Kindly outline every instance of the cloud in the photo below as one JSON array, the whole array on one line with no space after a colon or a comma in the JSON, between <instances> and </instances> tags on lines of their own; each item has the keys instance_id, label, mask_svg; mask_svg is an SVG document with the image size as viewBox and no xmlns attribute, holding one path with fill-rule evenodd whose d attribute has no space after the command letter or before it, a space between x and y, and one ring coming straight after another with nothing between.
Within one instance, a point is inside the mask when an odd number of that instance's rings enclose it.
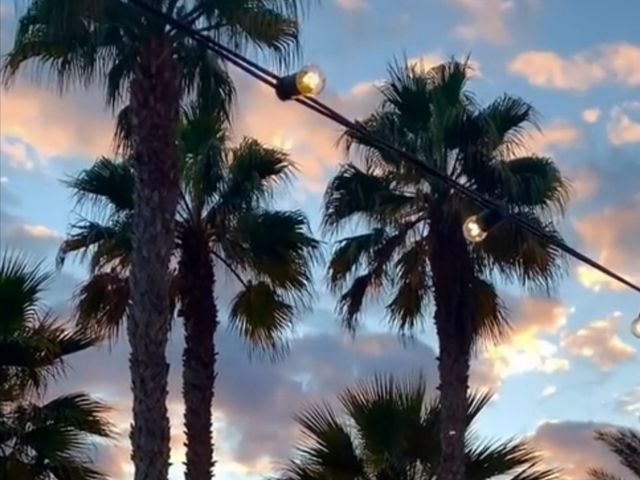
<instances>
[{"instance_id":1,"label":"cloud","mask_svg":"<svg viewBox=\"0 0 640 480\"><path fill-rule=\"evenodd\" d=\"M541 396L544 397L549 397L554 395L557 393L558 389L555 385L550 385L546 387L542 390Z\"/></svg>"},{"instance_id":2,"label":"cloud","mask_svg":"<svg viewBox=\"0 0 640 480\"><path fill-rule=\"evenodd\" d=\"M12 208L20 205L19 198L11 191L6 183L0 183L0 190L2 202L0 206L0 240L3 246L18 250L36 259L48 257L54 253L59 246L62 239L61 235L48 227L43 225L30 223L29 221L19 215L13 213Z\"/></svg>"},{"instance_id":3,"label":"cloud","mask_svg":"<svg viewBox=\"0 0 640 480\"><path fill-rule=\"evenodd\" d=\"M589 251L595 254L597 260L608 268L612 269L634 281L640 280L640 265L637 261L640 256L640 244L638 240L640 236L640 194L635 196L621 204L597 211L579 219L575 222L574 227L580 239L580 243ZM599 290L603 288L613 290L625 290L627 287L586 265L579 265L576 270L576 275L580 283L586 287L595 290Z\"/></svg>"},{"instance_id":4,"label":"cloud","mask_svg":"<svg viewBox=\"0 0 640 480\"><path fill-rule=\"evenodd\" d=\"M504 44L508 41L510 37L506 23L506 16L514 7L514 0L451 0L452 3L463 10L466 15L466 21L456 27L454 33L460 38L471 41L476 40L484 40L496 44Z\"/></svg>"},{"instance_id":5,"label":"cloud","mask_svg":"<svg viewBox=\"0 0 640 480\"><path fill-rule=\"evenodd\" d=\"M0 132L3 155L8 154L15 167L32 169L35 165L33 158L29 156L28 148L32 147L41 164L51 157L64 157L79 156L91 159L100 155L110 154L113 128L113 122L111 115L96 108L96 104L102 106L103 101L97 93L82 93L59 95L48 89L24 82L19 82L8 91L3 89L0 93L2 108L0 112ZM55 121L50 115L55 111Z\"/></svg>"},{"instance_id":6,"label":"cloud","mask_svg":"<svg viewBox=\"0 0 640 480\"><path fill-rule=\"evenodd\" d=\"M278 146L290 151L293 160L299 168L299 174L306 188L315 192L323 191L328 177L332 174L337 165L344 160L344 152L336 145L342 130L337 125L309 110L292 102L286 103L279 101L269 87L240 78L237 81L238 90L244 93L239 99L238 111L243 113L235 118L234 129L237 137L252 136L265 143ZM323 99L330 105L351 118L362 117L372 112L379 100L379 93L374 82L365 82L354 85L349 91L342 93L327 93Z\"/></svg>"},{"instance_id":7,"label":"cloud","mask_svg":"<svg viewBox=\"0 0 640 480\"><path fill-rule=\"evenodd\" d=\"M575 203L593 199L599 190L600 184L600 178L592 168L585 167L581 167L570 174L569 179L571 183L571 200Z\"/></svg>"},{"instance_id":8,"label":"cloud","mask_svg":"<svg viewBox=\"0 0 640 480\"><path fill-rule=\"evenodd\" d=\"M420 72L426 72L435 66L440 65L448 60L439 51L434 53L428 53L410 58L407 60L407 64ZM482 75L480 63L470 59L469 63L470 69L469 73L471 77L481 77ZM462 58L465 56L460 56L458 58Z\"/></svg>"},{"instance_id":9,"label":"cloud","mask_svg":"<svg viewBox=\"0 0 640 480\"><path fill-rule=\"evenodd\" d=\"M610 370L619 364L630 360L635 357L636 350L624 342L617 334L619 323L619 315L613 315L605 319L594 322L580 329L574 333L564 336L561 342L562 347L571 355L588 359L604 371Z\"/></svg>"},{"instance_id":10,"label":"cloud","mask_svg":"<svg viewBox=\"0 0 640 480\"><path fill-rule=\"evenodd\" d=\"M526 150L538 154L550 154L555 149L567 149L576 146L583 139L583 134L581 130L566 120L561 120L557 119L543 127L542 131L532 131L528 136L526 146Z\"/></svg>"},{"instance_id":11,"label":"cloud","mask_svg":"<svg viewBox=\"0 0 640 480\"><path fill-rule=\"evenodd\" d=\"M600 46L565 58L552 51L527 51L516 56L507 67L511 73L524 77L531 85L547 88L583 91L595 86L610 83L634 87L640 85L640 46L627 43L619 43Z\"/></svg>"},{"instance_id":12,"label":"cloud","mask_svg":"<svg viewBox=\"0 0 640 480\"><path fill-rule=\"evenodd\" d=\"M365 0L335 0L335 2L339 7L339 8L348 12L355 12L364 10L368 8L368 5Z\"/></svg>"},{"instance_id":13,"label":"cloud","mask_svg":"<svg viewBox=\"0 0 640 480\"><path fill-rule=\"evenodd\" d=\"M588 477L587 472L590 467L600 467L621 478L632 478L630 472L621 465L615 455L608 450L606 446L594 438L595 430L611 428L615 426L606 423L569 421L561 422L543 422L534 432L530 439L535 448L542 453L548 465L562 468L562 477L571 480L581 480Z\"/></svg>"},{"instance_id":14,"label":"cloud","mask_svg":"<svg viewBox=\"0 0 640 480\"><path fill-rule=\"evenodd\" d=\"M613 107L610 113L610 120L607 132L610 143L617 146L625 144L636 143L640 143L640 122L633 120L630 116L630 112L640 110L640 100L633 102L628 102L620 106Z\"/></svg>"},{"instance_id":15,"label":"cloud","mask_svg":"<svg viewBox=\"0 0 640 480\"><path fill-rule=\"evenodd\" d=\"M640 420L640 386L638 386L619 396L616 400L616 406L621 412L631 414Z\"/></svg>"},{"instance_id":16,"label":"cloud","mask_svg":"<svg viewBox=\"0 0 640 480\"><path fill-rule=\"evenodd\" d=\"M358 379L380 372L408 374L422 370L433 388L438 384L435 354L432 348L418 341L404 345L395 335L380 333L361 333L354 340L348 335L337 332L337 320L330 317L323 322L334 322L335 328L330 332L310 334L294 339L288 357L276 363L249 360L246 346L231 332L220 328L216 341L219 348L218 373L214 402L217 472L242 476L267 474L286 459L299 434L292 415L310 401L332 400L338 392ZM129 449L127 438L130 402L129 383L126 377L128 350L126 342L120 341L111 349L93 349L71 358L72 373L68 379L53 386L51 394L82 389L98 395L116 406L114 418L122 431L121 440L104 455L115 480L130 478ZM172 473L179 479L184 453L182 427L182 403L180 397L180 370L183 342L181 328L176 327L170 340L167 355L171 365L169 384L170 397L168 402L172 425Z\"/></svg>"},{"instance_id":17,"label":"cloud","mask_svg":"<svg viewBox=\"0 0 640 480\"><path fill-rule=\"evenodd\" d=\"M587 123L596 123L600 117L601 115L601 110L597 108L591 108L583 110L582 115L582 119Z\"/></svg>"},{"instance_id":18,"label":"cloud","mask_svg":"<svg viewBox=\"0 0 640 480\"><path fill-rule=\"evenodd\" d=\"M497 345L489 346L480 356L478 361L473 365L472 376L476 384L496 389L506 377L532 372L553 373L567 371L570 366L569 360L559 355L559 347L545 337L557 334L566 323L569 311L561 302L553 299L541 297L524 297L511 310L512 328L509 336Z\"/></svg>"}]
</instances>

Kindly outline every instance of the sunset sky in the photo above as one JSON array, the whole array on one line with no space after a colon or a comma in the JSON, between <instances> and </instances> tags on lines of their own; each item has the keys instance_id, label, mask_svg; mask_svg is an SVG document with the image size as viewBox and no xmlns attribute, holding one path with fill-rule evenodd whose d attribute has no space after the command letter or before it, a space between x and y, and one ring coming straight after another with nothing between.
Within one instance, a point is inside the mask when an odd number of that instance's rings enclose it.
<instances>
[{"instance_id":1,"label":"sunset sky","mask_svg":"<svg viewBox=\"0 0 640 480\"><path fill-rule=\"evenodd\" d=\"M505 91L523 97L539 109L544 132L530 135L531 149L553 157L573 185L573 199L562 228L568 242L638 283L640 274L640 3L626 0L326 0L311 10L303 26L303 60L321 67L329 80L323 100L352 117L361 117L372 111L379 99L376 85L385 78L387 64L395 58L428 68L446 58L470 53L477 72L471 86L480 101L488 102ZM640 427L640 340L630 336L630 323L640 310L640 295L573 261L565 279L551 297L532 296L512 284L501 287L512 316L513 333L505 343L478 353L472 368L474 387L494 389L496 396L479 420L478 433L487 438L530 436L552 463L561 462L569 479L581 479L586 467L596 463L617 471L613 457L592 441L593 429L611 424ZM217 475L221 480L259 479L281 466L297 436L292 414L309 401L333 398L343 387L377 372L408 374L422 370L433 386L437 385L434 334L429 323L414 342L405 345L385 326L383 308L373 304L355 341L342 332L334 312L335 300L326 290L322 268L317 269L318 294L312 310L301 319L289 356L275 365L249 359L247 347L231 332L221 328L217 343L221 351L215 401ZM56 249L72 218L73 202L60 180L89 165L98 156L110 154L113 121L99 90L69 92L61 97L52 85L23 76L8 90L2 90L0 108L1 190L0 221L1 241L53 266ZM299 169L298 179L279 200L281 206L304 209L317 232L324 186L345 156L336 144L340 129L296 105L280 103L269 90L232 69L240 99L234 118L236 139L248 135L289 150ZM99 449L99 460L117 480L131 478L127 433L130 406L126 343L87 352L75 360L67 380L54 386L52 393L80 389L99 395L115 407L114 418L123 433L116 443ZM183 335L177 322L167 354L171 361L172 479L182 478L183 440L181 435L180 366ZM47 300L64 316L69 312L69 297L87 269L77 261L66 266L54 279ZM0 0L0 51L4 54L11 46L16 20L15 0ZM234 287L230 279L220 278L218 296L223 315Z\"/></svg>"}]
</instances>

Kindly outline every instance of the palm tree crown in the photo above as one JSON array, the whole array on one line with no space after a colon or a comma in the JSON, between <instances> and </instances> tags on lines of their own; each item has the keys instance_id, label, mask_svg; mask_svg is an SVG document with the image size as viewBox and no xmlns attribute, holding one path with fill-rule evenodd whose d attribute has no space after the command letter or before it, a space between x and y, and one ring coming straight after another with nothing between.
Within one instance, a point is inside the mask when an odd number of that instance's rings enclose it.
<instances>
[{"instance_id":1,"label":"palm tree crown","mask_svg":"<svg viewBox=\"0 0 640 480\"><path fill-rule=\"evenodd\" d=\"M106 416L108 407L84 393L67 394L41 403L41 398L45 392L48 381L64 373L65 359L71 354L85 350L95 344L96 340L79 331L70 331L63 327L50 312L40 306L40 298L49 276L39 265L32 266L21 256L4 252L0 261L0 302L3 312L0 323L0 471L5 472L9 478L31 478L59 480L72 478L80 480L95 480L105 478L95 467L88 453L93 438L110 439L114 432Z\"/></svg>"},{"instance_id":2,"label":"palm tree crown","mask_svg":"<svg viewBox=\"0 0 640 480\"><path fill-rule=\"evenodd\" d=\"M241 286L230 307L230 325L254 346L268 350L277 349L301 308L305 308L312 295L312 266L319 253L319 242L311 237L305 215L300 211L275 210L267 208L279 187L291 179L294 167L285 152L260 144L256 139L246 138L231 147L226 120L220 110L200 107L186 109L181 129L179 146L181 157L181 199L176 218L176 239L173 266L174 302L183 308L179 287L192 272L180 270L185 257L191 253L199 241L205 242L210 262L229 272ZM78 206L95 215L96 221L81 215L60 248L59 260L62 264L70 253L78 253L84 258L89 257L91 276L78 290L76 316L80 326L108 338L116 336L125 316L128 303L127 277L131 250L131 214L133 207L133 173L129 162L100 157L95 164L67 182L78 202Z\"/></svg>"},{"instance_id":3,"label":"palm tree crown","mask_svg":"<svg viewBox=\"0 0 640 480\"><path fill-rule=\"evenodd\" d=\"M521 99L506 94L485 107L479 106L466 88L470 70L468 62L451 61L425 72L414 67L392 66L389 80L380 88L384 99L378 110L362 122L373 133L420 157L422 161L481 193L503 202L512 212L525 218L549 234L557 236L550 214L563 211L569 187L550 158L533 155L517 156L526 144L527 127L537 127L535 109ZM326 190L324 224L328 233L334 233L354 221L369 229L366 233L341 239L329 264L330 284L341 294L340 305L348 327L354 327L366 294L382 289L393 294L387 307L390 321L401 331L411 331L423 317L430 299L435 294L428 256L437 229L447 226L461 235L463 220L482 211L471 201L405 163L397 155L371 143L357 132L347 131L343 138L348 151L356 149L362 154L363 164L345 163ZM499 335L505 320L497 295L489 281L494 272L533 286L549 286L558 277L561 253L552 246L505 220L491 231L485 241L464 247L472 261L472 279L479 312L475 338L479 339Z\"/></svg>"},{"instance_id":4,"label":"palm tree crown","mask_svg":"<svg viewBox=\"0 0 640 480\"><path fill-rule=\"evenodd\" d=\"M372 480L392 479L405 480L429 480L438 478L437 474L440 449L439 432L441 425L439 419L440 399L427 397L427 384L422 377L399 381L393 377L379 375L354 387L347 388L337 398L342 411L338 412L327 403L312 406L296 417L305 438L297 449L297 456L289 461L280 480L310 480L330 478ZM524 441L510 440L502 442L481 441L476 434L469 434L467 438L466 449L467 479L482 480L498 477L533 480L549 480L558 478L556 471L540 467L540 456ZM465 420L470 427L490 399L490 395L470 395Z\"/></svg>"},{"instance_id":5,"label":"palm tree crown","mask_svg":"<svg viewBox=\"0 0 640 480\"><path fill-rule=\"evenodd\" d=\"M439 366L443 406L443 444L442 480L464 479L464 418L471 350L481 340L497 340L508 325L503 305L492 282L496 275L530 286L549 288L562 270L561 251L509 221L500 222L481 243L469 244L461 231L466 218L481 212L475 203L355 131L347 131L343 137L348 151L357 149L362 155L361 163L345 163L326 189L324 221L325 230L334 233L356 223L366 231L340 240L329 263L329 281L339 298L339 309L347 328L355 329L365 300L376 293L391 296L386 306L389 322L403 333L412 333L423 321L428 305L433 304L436 329L440 346ZM480 106L466 86L470 76L469 62L450 61L426 71L398 64L390 68L390 79L381 87L382 103L363 123L374 134L419 157L426 164L473 189L501 202L510 212L527 220L550 236L560 238L553 222L555 213L563 211L567 197L567 184L550 158L523 153L528 127L537 125L534 107L520 99L505 94L486 106Z\"/></svg>"}]
</instances>

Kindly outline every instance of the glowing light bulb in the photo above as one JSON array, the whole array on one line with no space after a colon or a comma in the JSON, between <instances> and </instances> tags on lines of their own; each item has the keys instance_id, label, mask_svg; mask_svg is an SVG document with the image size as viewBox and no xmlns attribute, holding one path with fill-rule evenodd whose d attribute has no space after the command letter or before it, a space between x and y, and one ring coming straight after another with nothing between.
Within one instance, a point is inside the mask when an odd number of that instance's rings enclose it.
<instances>
[{"instance_id":1,"label":"glowing light bulb","mask_svg":"<svg viewBox=\"0 0 640 480\"><path fill-rule=\"evenodd\" d=\"M638 314L638 316L632 321L631 326L631 331L633 335L637 338L640 338L640 314Z\"/></svg>"},{"instance_id":2,"label":"glowing light bulb","mask_svg":"<svg viewBox=\"0 0 640 480\"><path fill-rule=\"evenodd\" d=\"M477 215L473 215L466 220L463 225L463 233L466 239L471 242L476 243L483 241L491 230L493 228L503 220L502 214L496 210L488 209Z\"/></svg>"},{"instance_id":3,"label":"glowing light bulb","mask_svg":"<svg viewBox=\"0 0 640 480\"><path fill-rule=\"evenodd\" d=\"M296 73L280 78L276 86L276 95L282 100L289 100L298 97L302 97L315 96L321 93L325 87L326 81L325 77L321 71L316 66L306 66Z\"/></svg>"},{"instance_id":4,"label":"glowing light bulb","mask_svg":"<svg viewBox=\"0 0 640 480\"><path fill-rule=\"evenodd\" d=\"M308 96L314 96L320 94L323 90L326 83L325 78L321 71L317 67L309 66L310 67L305 67L296 74L296 85L301 95Z\"/></svg>"},{"instance_id":5,"label":"glowing light bulb","mask_svg":"<svg viewBox=\"0 0 640 480\"><path fill-rule=\"evenodd\" d=\"M476 243L480 242L486 238L488 232L483 229L479 221L478 216L475 215L468 218L464 223L463 228L463 232L465 237L468 241Z\"/></svg>"}]
</instances>

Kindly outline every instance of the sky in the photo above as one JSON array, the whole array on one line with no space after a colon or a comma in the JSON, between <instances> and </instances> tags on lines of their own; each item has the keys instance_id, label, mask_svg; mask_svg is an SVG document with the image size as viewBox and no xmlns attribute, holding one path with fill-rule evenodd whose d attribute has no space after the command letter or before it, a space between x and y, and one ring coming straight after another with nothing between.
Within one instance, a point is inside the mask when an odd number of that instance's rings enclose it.
<instances>
[{"instance_id":1,"label":"sky","mask_svg":"<svg viewBox=\"0 0 640 480\"><path fill-rule=\"evenodd\" d=\"M573 198L561 228L568 242L632 280L640 283L640 99L640 3L618 0L325 0L311 10L303 25L303 62L320 66L329 80L322 99L353 118L367 116L380 100L375 86L385 79L387 66L394 58L427 68L449 57L470 54L476 70L471 87L482 103L505 92L525 98L538 108L544 132L530 134L530 149L553 158L573 185ZM567 479L580 479L589 465L600 465L624 475L611 454L593 440L593 430L610 426L640 426L639 340L630 335L630 323L640 310L640 295L577 263L570 262L566 277L550 296L533 295L513 285L500 285L514 329L503 343L478 352L472 366L473 387L497 392L479 420L477 431L486 438L528 437L544 454L546 463L564 465ZM343 387L382 371L406 376L422 370L432 387L437 385L435 337L428 323L413 342L402 342L387 327L379 305L367 309L363 328L354 339L342 331L334 310L335 300L327 291L322 270L317 271L317 295L312 309L302 316L288 356L275 364L248 358L248 349L233 333L223 328L216 341L221 353L214 409L218 477L224 480L263 478L283 465L298 435L292 415L309 402L332 399ZM103 155L110 155L113 120L98 89L60 93L44 80L25 76L0 93L0 236L2 244L54 264L55 252L72 219L74 203L61 181ZM234 116L234 137L251 136L289 151L299 170L297 179L278 200L282 207L304 209L317 232L323 188L346 156L336 145L339 129L295 104L280 103L269 90L232 70L239 96ZM98 450L98 460L117 480L131 478L127 436L130 400L125 339L112 346L92 350L73 359L68 379L53 386L52 394L74 390L86 390L112 403L120 438ZM172 425L172 478L181 478L184 450L181 430L180 371L182 332L176 323L167 354L171 363L169 408ZM46 300L64 316L69 314L71 292L86 275L86 265L71 263L55 276ZM0 0L0 52L5 53L11 46L18 1ZM230 279L221 277L217 294L223 316L234 285Z\"/></svg>"}]
</instances>

